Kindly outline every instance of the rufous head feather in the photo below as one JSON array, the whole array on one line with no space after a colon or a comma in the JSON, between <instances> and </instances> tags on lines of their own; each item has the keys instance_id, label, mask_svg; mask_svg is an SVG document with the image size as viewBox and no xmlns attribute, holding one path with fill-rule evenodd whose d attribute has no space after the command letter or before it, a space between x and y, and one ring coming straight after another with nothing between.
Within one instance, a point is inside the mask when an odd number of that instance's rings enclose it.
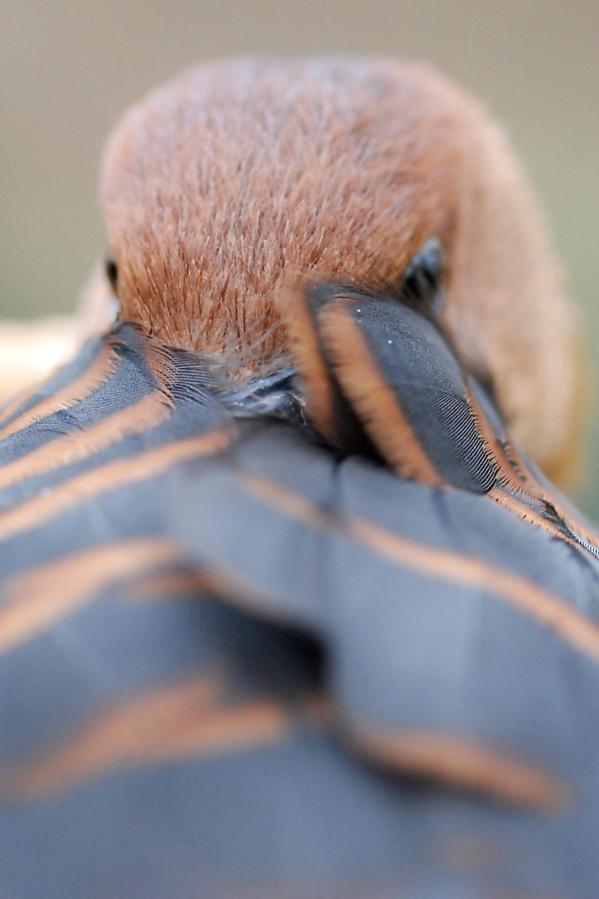
<instances>
[{"instance_id":1,"label":"rufous head feather","mask_svg":"<svg viewBox=\"0 0 599 899\"><path fill-rule=\"evenodd\" d=\"M251 59L209 64L189 71L129 111L110 140L104 162L101 191L110 246L116 262L121 314L167 343L212 354L226 353L233 372L270 371L286 357L287 346L277 294L288 272L330 276L379 290L398 282L413 256L433 236L443 247L446 296L444 319L467 365L493 382L502 411L524 446L554 475L563 469L577 435L579 372L575 318L562 296L558 272L530 192L504 136L478 105L428 67L378 59L330 59L284 61Z\"/></svg>"}]
</instances>

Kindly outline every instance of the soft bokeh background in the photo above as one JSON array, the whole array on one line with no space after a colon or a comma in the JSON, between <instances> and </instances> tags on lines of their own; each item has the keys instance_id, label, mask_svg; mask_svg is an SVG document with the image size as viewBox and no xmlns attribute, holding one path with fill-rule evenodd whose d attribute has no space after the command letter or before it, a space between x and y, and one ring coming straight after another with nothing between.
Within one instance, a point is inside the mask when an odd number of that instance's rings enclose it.
<instances>
[{"instance_id":1,"label":"soft bokeh background","mask_svg":"<svg viewBox=\"0 0 599 899\"><path fill-rule=\"evenodd\" d=\"M96 176L103 140L124 107L154 85L192 63L217 56L244 53L384 53L431 60L484 99L509 129L544 205L549 223L567 270L570 291L583 310L599 392L599 254L595 246L599 215L599 57L599 3L595 0L437 0L370 0L260 0L256 2L189 0L93 0L2 0L0 11L0 101L2 137L0 143L0 315L25 317L71 308L93 261L103 252L104 238L96 201ZM594 438L588 482L581 490L580 502L599 519L599 434L595 401L591 414Z\"/></svg>"}]
</instances>

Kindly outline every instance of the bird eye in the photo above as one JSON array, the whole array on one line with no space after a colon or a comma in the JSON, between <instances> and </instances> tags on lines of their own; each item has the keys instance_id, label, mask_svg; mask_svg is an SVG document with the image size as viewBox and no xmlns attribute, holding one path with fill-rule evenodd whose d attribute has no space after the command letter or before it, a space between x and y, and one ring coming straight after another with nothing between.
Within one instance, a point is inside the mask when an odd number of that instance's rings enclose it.
<instances>
[{"instance_id":1,"label":"bird eye","mask_svg":"<svg viewBox=\"0 0 599 899\"><path fill-rule=\"evenodd\" d=\"M118 275L118 268L116 262L112 256L108 256L105 261L105 272L112 289L115 294L117 293Z\"/></svg>"},{"instance_id":2,"label":"bird eye","mask_svg":"<svg viewBox=\"0 0 599 899\"><path fill-rule=\"evenodd\" d=\"M438 312L442 304L442 281L443 265L442 247L438 238L434 237L426 242L413 258L406 269L402 285L402 293L408 301L420 305L425 305Z\"/></svg>"}]
</instances>

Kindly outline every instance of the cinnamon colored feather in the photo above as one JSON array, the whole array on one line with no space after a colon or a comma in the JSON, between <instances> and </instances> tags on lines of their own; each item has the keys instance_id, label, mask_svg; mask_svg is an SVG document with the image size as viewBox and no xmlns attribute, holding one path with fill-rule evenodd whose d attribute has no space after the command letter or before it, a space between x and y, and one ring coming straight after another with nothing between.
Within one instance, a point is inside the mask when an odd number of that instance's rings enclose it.
<instances>
[{"instance_id":1,"label":"cinnamon colored feather","mask_svg":"<svg viewBox=\"0 0 599 899\"><path fill-rule=\"evenodd\" d=\"M428 239L436 236L443 246L447 301L444 317L468 366L493 383L502 410L521 443L551 475L564 476L572 467L579 441L581 393L580 351L574 313L563 298L559 274L529 188L502 132L478 104L429 67L380 59L330 59L304 60L244 60L216 63L193 69L157 91L127 113L109 143L104 162L101 191L109 239L118 271L118 292L122 315L170 344L211 354L225 354L238 375L270 372L289 355L275 295L288 271L321 274L376 289L399 282L410 260Z\"/></svg>"},{"instance_id":2,"label":"cinnamon colored feather","mask_svg":"<svg viewBox=\"0 0 599 899\"><path fill-rule=\"evenodd\" d=\"M10 899L189 899L324 899L596 895L599 816L599 531L562 497L536 463L561 476L576 462L581 373L575 317L564 297L539 216L505 138L482 109L430 69L381 59L219 62L190 71L128 113L108 145L101 184L110 248L103 275L92 280L83 316L95 336L66 365L0 409L0 897ZM120 319L109 324L116 292Z\"/></svg>"}]
</instances>

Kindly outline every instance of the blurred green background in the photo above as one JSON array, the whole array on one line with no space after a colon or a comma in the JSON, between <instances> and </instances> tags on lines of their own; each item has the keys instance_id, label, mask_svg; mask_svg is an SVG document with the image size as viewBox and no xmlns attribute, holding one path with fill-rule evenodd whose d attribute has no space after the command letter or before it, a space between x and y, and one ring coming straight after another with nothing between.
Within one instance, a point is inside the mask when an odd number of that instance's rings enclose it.
<instances>
[{"instance_id":1,"label":"blurred green background","mask_svg":"<svg viewBox=\"0 0 599 899\"><path fill-rule=\"evenodd\" d=\"M95 0L94 4L73 0L2 0L0 11L0 100L2 136L0 144L0 315L25 317L71 308L93 262L104 250L104 238L96 201L97 167L103 141L123 108L159 82L194 62L222 55L252 53L384 53L432 61L485 100L511 133L540 197L565 267L569 288L584 314L599 396L599 256L594 245L599 216L599 177L597 173L599 133L599 3L595 0L505 0L491 3L484 0L383 0L377 3L364 0L259 0L252 2L189 0ZM585 508L599 519L599 435L595 400L590 417L593 436L588 478L578 497Z\"/></svg>"}]
</instances>

